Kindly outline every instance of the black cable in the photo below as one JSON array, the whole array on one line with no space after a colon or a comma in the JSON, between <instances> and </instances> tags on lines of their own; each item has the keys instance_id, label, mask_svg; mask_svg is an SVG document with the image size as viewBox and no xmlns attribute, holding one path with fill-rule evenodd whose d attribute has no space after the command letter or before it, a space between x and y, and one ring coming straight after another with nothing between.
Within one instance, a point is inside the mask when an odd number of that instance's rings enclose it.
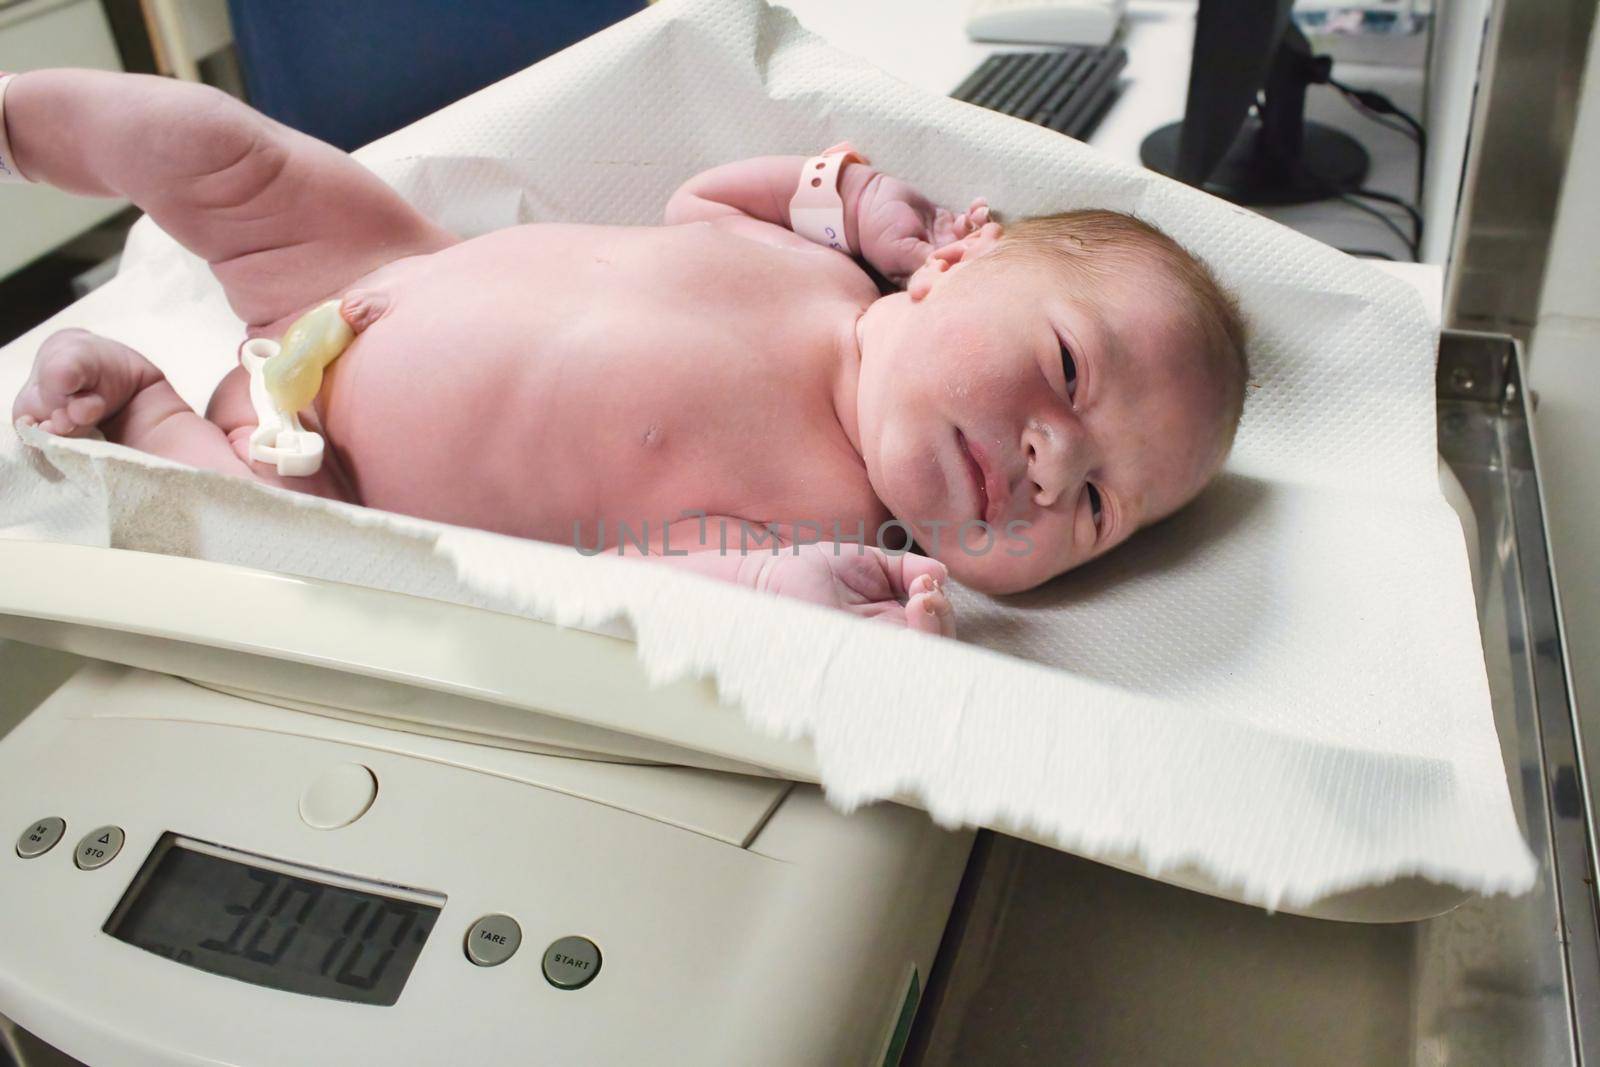
<instances>
[{"instance_id":1,"label":"black cable","mask_svg":"<svg viewBox=\"0 0 1600 1067\"><path fill-rule=\"evenodd\" d=\"M1399 133L1405 133L1387 120L1385 116L1392 116L1406 125L1411 131L1409 135L1417 146L1416 202L1420 205L1423 198L1427 150L1426 128L1416 118L1397 106L1386 95L1370 90L1357 89L1329 76L1327 83L1369 119Z\"/></svg>"},{"instance_id":2,"label":"black cable","mask_svg":"<svg viewBox=\"0 0 1600 1067\"><path fill-rule=\"evenodd\" d=\"M1418 135L1413 129L1400 123L1391 121L1382 115L1366 107L1356 100L1348 96L1342 97L1362 115L1371 121L1405 138L1414 144L1418 144Z\"/></svg>"},{"instance_id":3,"label":"black cable","mask_svg":"<svg viewBox=\"0 0 1600 1067\"><path fill-rule=\"evenodd\" d=\"M1388 229L1404 244L1414 261L1419 259L1419 248L1394 220L1378 209L1363 202L1350 193L1337 193L1338 198L1349 205L1365 212L1379 221Z\"/></svg>"},{"instance_id":4,"label":"black cable","mask_svg":"<svg viewBox=\"0 0 1600 1067\"><path fill-rule=\"evenodd\" d=\"M1340 248L1339 251L1358 258L1373 258L1394 262L1395 257L1386 252L1374 249L1354 248Z\"/></svg>"},{"instance_id":5,"label":"black cable","mask_svg":"<svg viewBox=\"0 0 1600 1067\"><path fill-rule=\"evenodd\" d=\"M1389 97L1376 91L1359 89L1329 77L1328 84L1348 97L1353 98L1366 108L1382 115L1394 115L1422 136L1425 132L1420 122L1414 117L1393 103Z\"/></svg>"},{"instance_id":6,"label":"black cable","mask_svg":"<svg viewBox=\"0 0 1600 1067\"><path fill-rule=\"evenodd\" d=\"M1360 114L1379 125L1413 141L1417 154L1415 204L1396 196L1369 188L1339 188L1313 175L1309 176L1342 201L1373 216L1403 242L1414 261L1420 261L1420 250L1423 232L1423 218L1420 210L1425 184L1426 152L1426 131L1418 120L1397 106L1383 93L1355 88L1328 75L1324 75L1327 84L1338 92ZM1389 216L1362 200L1373 200L1401 207L1409 217L1413 233L1409 238ZM1389 121L1389 115L1404 125Z\"/></svg>"},{"instance_id":7,"label":"black cable","mask_svg":"<svg viewBox=\"0 0 1600 1067\"><path fill-rule=\"evenodd\" d=\"M1414 235L1412 242L1415 246L1420 246L1423 229L1422 216L1415 206L1401 198L1381 191L1363 187L1344 191L1350 195L1365 199L1369 199L1391 204L1399 207L1407 213L1412 224Z\"/></svg>"},{"instance_id":8,"label":"black cable","mask_svg":"<svg viewBox=\"0 0 1600 1067\"><path fill-rule=\"evenodd\" d=\"M1399 239L1413 261L1420 261L1420 228L1415 239L1409 235L1388 215L1369 204L1363 202L1364 197L1398 205L1410 212L1415 224L1420 227L1420 215L1408 204L1399 198L1376 190L1342 187L1311 171L1301 159L1297 166L1297 171L1303 179L1315 185L1324 196L1337 199L1374 217Z\"/></svg>"}]
</instances>

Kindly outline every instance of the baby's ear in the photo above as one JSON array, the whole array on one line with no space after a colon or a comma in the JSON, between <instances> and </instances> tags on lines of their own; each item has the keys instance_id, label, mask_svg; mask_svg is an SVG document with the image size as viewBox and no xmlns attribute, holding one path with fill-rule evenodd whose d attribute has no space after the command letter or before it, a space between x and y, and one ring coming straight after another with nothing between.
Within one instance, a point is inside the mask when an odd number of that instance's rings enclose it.
<instances>
[{"instance_id":1,"label":"baby's ear","mask_svg":"<svg viewBox=\"0 0 1600 1067\"><path fill-rule=\"evenodd\" d=\"M923 265L908 279L907 292L913 302L920 301L931 292L938 279L959 265L987 254L997 247L1003 235L1003 228L998 222L990 222L962 238L952 241L930 253Z\"/></svg>"}]
</instances>

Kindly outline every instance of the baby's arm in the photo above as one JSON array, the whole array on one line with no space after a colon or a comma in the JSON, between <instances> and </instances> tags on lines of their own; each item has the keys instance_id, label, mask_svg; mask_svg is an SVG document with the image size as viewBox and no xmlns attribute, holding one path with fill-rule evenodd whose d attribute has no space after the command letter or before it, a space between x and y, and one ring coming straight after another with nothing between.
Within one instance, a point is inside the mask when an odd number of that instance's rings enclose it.
<instances>
[{"instance_id":1,"label":"baby's arm","mask_svg":"<svg viewBox=\"0 0 1600 1067\"><path fill-rule=\"evenodd\" d=\"M41 70L15 76L6 90L4 120L16 161L25 176L82 195L123 197L133 201L178 241L210 263L238 315L251 325L269 325L394 259L447 246L455 239L429 222L372 173L335 148L280 125L217 90L163 78L82 70Z\"/></svg>"},{"instance_id":2,"label":"baby's arm","mask_svg":"<svg viewBox=\"0 0 1600 1067\"><path fill-rule=\"evenodd\" d=\"M789 204L796 192L806 156L771 156L753 158L713 168L690 179L674 193L667 206L664 219L668 225L691 222L746 217L792 230ZM846 244L853 254L860 251L855 209L867 184L877 172L867 164L847 161L839 173L839 191L844 208Z\"/></svg>"},{"instance_id":3,"label":"baby's arm","mask_svg":"<svg viewBox=\"0 0 1600 1067\"><path fill-rule=\"evenodd\" d=\"M846 162L839 173L838 190L842 204L847 247L892 281L901 284L936 250L989 222L986 201L976 199L965 213L956 214L936 206L905 182L862 163ZM708 170L685 183L669 201L665 220L668 225L697 221L748 218L789 229L793 227L788 206L798 187L806 157L784 156L749 159Z\"/></svg>"}]
</instances>

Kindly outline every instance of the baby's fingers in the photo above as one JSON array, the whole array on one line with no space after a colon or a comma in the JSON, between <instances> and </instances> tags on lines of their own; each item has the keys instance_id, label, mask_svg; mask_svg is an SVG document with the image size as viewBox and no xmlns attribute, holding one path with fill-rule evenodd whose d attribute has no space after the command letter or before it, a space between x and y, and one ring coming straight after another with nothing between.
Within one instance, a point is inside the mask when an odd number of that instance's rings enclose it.
<instances>
[{"instance_id":1,"label":"baby's fingers","mask_svg":"<svg viewBox=\"0 0 1600 1067\"><path fill-rule=\"evenodd\" d=\"M941 587L948 577L948 570L943 563L935 559L914 552L904 552L896 554L883 553L882 560L894 593L898 597L908 598L918 593Z\"/></svg>"},{"instance_id":2,"label":"baby's fingers","mask_svg":"<svg viewBox=\"0 0 1600 1067\"><path fill-rule=\"evenodd\" d=\"M943 588L930 583L913 594L905 607L905 621L908 628L922 632L953 638L955 634L954 610ZM919 579L917 584L921 586L926 579Z\"/></svg>"},{"instance_id":3,"label":"baby's fingers","mask_svg":"<svg viewBox=\"0 0 1600 1067\"><path fill-rule=\"evenodd\" d=\"M903 237L892 241L881 261L874 264L886 277L897 284L904 284L909 277L928 260L936 246L916 237Z\"/></svg>"},{"instance_id":4,"label":"baby's fingers","mask_svg":"<svg viewBox=\"0 0 1600 1067\"><path fill-rule=\"evenodd\" d=\"M933 247L939 248L965 235L960 230L962 217L942 208L936 208L930 226L930 236Z\"/></svg>"},{"instance_id":5,"label":"baby's fingers","mask_svg":"<svg viewBox=\"0 0 1600 1067\"><path fill-rule=\"evenodd\" d=\"M969 210L956 215L954 223L958 237L964 237L978 227L973 217L973 211Z\"/></svg>"},{"instance_id":6,"label":"baby's fingers","mask_svg":"<svg viewBox=\"0 0 1600 1067\"><path fill-rule=\"evenodd\" d=\"M957 239L963 238L980 229L990 220L989 209L985 198L976 198L967 211L957 216L954 223L955 235Z\"/></svg>"}]
</instances>

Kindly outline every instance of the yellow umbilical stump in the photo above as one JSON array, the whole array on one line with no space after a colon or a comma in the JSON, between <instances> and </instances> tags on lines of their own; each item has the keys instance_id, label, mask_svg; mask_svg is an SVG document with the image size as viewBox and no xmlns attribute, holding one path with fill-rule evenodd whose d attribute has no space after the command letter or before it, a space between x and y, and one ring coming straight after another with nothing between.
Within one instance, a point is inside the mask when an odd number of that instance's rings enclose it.
<instances>
[{"instance_id":1,"label":"yellow umbilical stump","mask_svg":"<svg viewBox=\"0 0 1600 1067\"><path fill-rule=\"evenodd\" d=\"M264 385L274 404L286 415L296 413L311 406L321 387L325 368L341 355L356 335L340 314L340 301L333 300L320 305L297 320L283 336L279 353L264 361L261 370Z\"/></svg>"}]
</instances>

